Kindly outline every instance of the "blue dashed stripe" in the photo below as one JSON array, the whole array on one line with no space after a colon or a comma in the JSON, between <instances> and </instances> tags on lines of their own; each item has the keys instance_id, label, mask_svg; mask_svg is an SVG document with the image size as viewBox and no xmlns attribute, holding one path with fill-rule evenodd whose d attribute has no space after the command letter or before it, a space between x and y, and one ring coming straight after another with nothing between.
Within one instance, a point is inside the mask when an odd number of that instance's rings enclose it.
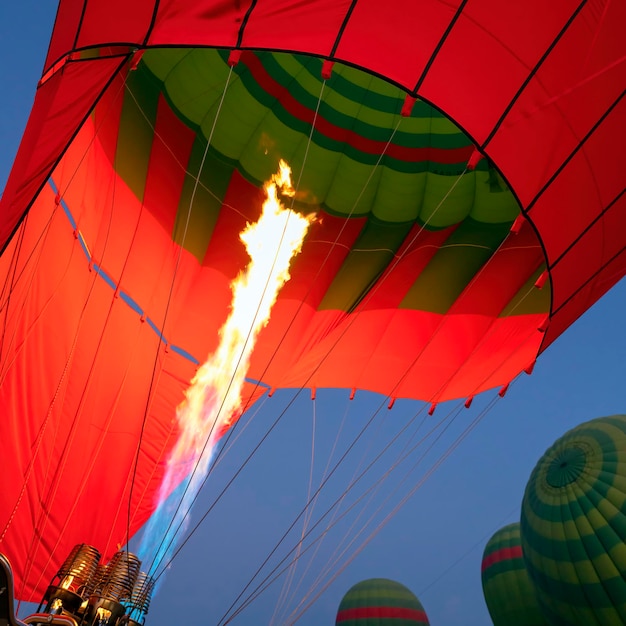
<instances>
[{"instance_id":1,"label":"blue dashed stripe","mask_svg":"<svg viewBox=\"0 0 626 626\"><path fill-rule=\"evenodd\" d=\"M92 261L88 246L82 235L77 228L77 224L66 202L61 197L60 204L72 228L75 232L82 249L88 262ZM119 290L118 295L122 301L141 317L145 315L144 311L138 303L125 291ZM117 290L118 286L112 278L97 264L93 263L92 267L93 271L105 281L113 290ZM200 365L200 361L189 352L180 346L168 346L169 350L176 353L196 365ZM168 344L161 331L157 326L150 318L146 316L145 320L162 342ZM261 386L270 389L269 385L246 377L246 382ZM59 192L52 178L48 178L48 183L56 196Z\"/></svg>"}]
</instances>

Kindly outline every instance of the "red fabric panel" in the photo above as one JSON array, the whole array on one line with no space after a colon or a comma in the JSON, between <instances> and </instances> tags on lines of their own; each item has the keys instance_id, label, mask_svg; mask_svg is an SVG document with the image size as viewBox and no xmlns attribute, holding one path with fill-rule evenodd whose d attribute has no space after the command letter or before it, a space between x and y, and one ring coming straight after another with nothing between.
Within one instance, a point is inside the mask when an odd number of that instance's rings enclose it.
<instances>
[{"instance_id":1,"label":"red fabric panel","mask_svg":"<svg viewBox=\"0 0 626 626\"><path fill-rule=\"evenodd\" d=\"M58 4L57 14L46 60L44 73L55 63L69 52L73 47L78 28L83 7L85 0L60 0Z\"/></svg>"},{"instance_id":2,"label":"red fabric panel","mask_svg":"<svg viewBox=\"0 0 626 626\"><path fill-rule=\"evenodd\" d=\"M346 14L350 8L351 0L319 0L315 2L299 2L295 3L291 0L264 0L256 3L248 21L241 44L243 47L262 49L279 47L285 50L305 50L315 55L326 56L330 55Z\"/></svg>"},{"instance_id":3,"label":"red fabric panel","mask_svg":"<svg viewBox=\"0 0 626 626\"><path fill-rule=\"evenodd\" d=\"M35 259L37 273L28 275L27 294L9 313L8 335L19 348L10 360L3 360L4 383L0 392L3 413L21 421L20 429L3 419L0 436L17 456L5 479L12 485L2 491L0 510L11 511L19 499L19 506L1 545L9 553L18 577L17 590L19 597L29 599L33 588L47 585L59 563L48 561L53 553L61 558L77 542L92 541L110 555L125 533L126 515L122 510L115 526L111 518L128 498L128 477L136 448L141 417L145 412L150 371L134 369L133 364L154 361L157 339L153 332L148 332L129 308L114 298L112 289L87 269L87 262L60 208ZM152 457L169 442L171 417L149 424L145 440L151 442L143 454ZM157 416L164 399L181 392L175 380L158 370L160 380L153 402ZM40 233L42 224L32 212L28 223L34 239ZM140 468L135 499L142 495L145 479ZM44 209L52 205L52 193L47 191L39 202ZM20 579L29 574L29 586L23 591ZM32 377L25 380L21 373L27 365ZM19 497L26 476L27 497ZM154 475L152 490L157 487L160 476ZM35 559L31 576L29 566L27 558ZM167 358L161 369L166 373L170 368ZM34 535L44 539L31 545ZM110 503L103 512L101 503Z\"/></svg>"},{"instance_id":4,"label":"red fabric panel","mask_svg":"<svg viewBox=\"0 0 626 626\"><path fill-rule=\"evenodd\" d=\"M370 292L359 307L363 309L394 308L401 306L407 292L433 257L455 229L454 227L433 231L427 231L421 224L416 224L406 238L403 244L398 251L393 263L383 275L375 289Z\"/></svg>"},{"instance_id":5,"label":"red fabric panel","mask_svg":"<svg viewBox=\"0 0 626 626\"><path fill-rule=\"evenodd\" d=\"M375 605L368 607L356 607L342 610L338 612L335 623L340 624L345 621L368 620L375 618L399 620L409 620L417 624L428 624L426 613L418 609L404 607Z\"/></svg>"},{"instance_id":6,"label":"red fabric panel","mask_svg":"<svg viewBox=\"0 0 626 626\"><path fill-rule=\"evenodd\" d=\"M157 117L144 194L144 206L161 224L166 232L173 233L176 216L176 211L186 175L186 168L195 138L195 133L179 120L161 95L158 105ZM167 144L159 138L168 137ZM180 218L185 220L186 216Z\"/></svg>"},{"instance_id":7,"label":"red fabric panel","mask_svg":"<svg viewBox=\"0 0 626 626\"><path fill-rule=\"evenodd\" d=\"M124 0L108 0L103 3L99 2L87 1L77 43L77 48L97 46L99 42L105 42L111 44L142 44L147 35L154 9L155 0L132 1Z\"/></svg>"},{"instance_id":8,"label":"red fabric panel","mask_svg":"<svg viewBox=\"0 0 626 626\"><path fill-rule=\"evenodd\" d=\"M443 3L433 0L423 0L417 3L413 0L399 0L391 4L374 0L361 0L356 4L350 20L341 38L336 55L338 59L353 62L357 59L374 72L412 90L425 67L433 51L443 35L461 0Z\"/></svg>"},{"instance_id":9,"label":"red fabric panel","mask_svg":"<svg viewBox=\"0 0 626 626\"><path fill-rule=\"evenodd\" d=\"M93 62L67 64L61 73L56 74L38 90L30 117L0 203L0 241L6 242L27 209L82 120L91 109L92 104L119 66L121 59L104 59Z\"/></svg>"},{"instance_id":10,"label":"red fabric panel","mask_svg":"<svg viewBox=\"0 0 626 626\"><path fill-rule=\"evenodd\" d=\"M398 310L385 310L350 316L333 311L320 311L309 321L307 349L292 355L293 361L275 362L273 372L281 372L281 377L266 376L265 381L273 387L340 387L366 389L396 397L418 397L425 400L440 401L466 396L508 383L533 361L543 336L537 329L545 315L528 315L494 319L470 315L443 316L420 311ZM282 352L277 357L288 358ZM271 323L279 321L274 316Z\"/></svg>"},{"instance_id":11,"label":"red fabric panel","mask_svg":"<svg viewBox=\"0 0 626 626\"><path fill-rule=\"evenodd\" d=\"M626 187L623 165L626 161L626 143L623 139L624 121L626 114L626 98L623 98L599 127L589 137L581 150L576 153L552 184L539 198L529 215L548 246L548 262L551 267L602 213ZM604 228L607 241L602 244L612 248L623 244L623 234L619 230ZM597 258L603 249L590 247L588 242L585 246L586 259ZM626 84L626 73L622 83ZM593 170L589 164L594 164ZM611 209L609 215L616 209Z\"/></svg>"},{"instance_id":12,"label":"red fabric panel","mask_svg":"<svg viewBox=\"0 0 626 626\"><path fill-rule=\"evenodd\" d=\"M520 546L514 546L503 548L486 555L481 564L481 572L484 572L489 567L502 561L514 559L522 559L523 557L522 547Z\"/></svg>"},{"instance_id":13,"label":"red fabric panel","mask_svg":"<svg viewBox=\"0 0 626 626\"><path fill-rule=\"evenodd\" d=\"M251 1L231 2L224 0L198 0L191 2L176 0L161 0L158 4L158 13L148 43L155 46L175 43L182 45L211 45L217 47L236 47L239 30Z\"/></svg>"},{"instance_id":14,"label":"red fabric panel","mask_svg":"<svg viewBox=\"0 0 626 626\"><path fill-rule=\"evenodd\" d=\"M593 128L601 116L623 92L626 81L626 65L617 61L619 50L623 52L622 35L617 24L626 22L626 5L622 3L610 3L614 15L607 16L605 45L616 60L610 62L601 51L580 45L581 37L590 38L591 34L585 22L586 13L579 16L554 52L539 70L536 81L532 81L508 115L501 129L489 146L489 152L496 164L502 168L524 206L532 202L541 189ZM619 114L610 114L614 121L609 123L612 134L605 132L601 143L604 154L601 162L589 161L585 166L589 171L585 178L598 175L605 165L619 154L618 144L623 144L624 108ZM587 184L580 180L573 187L579 189ZM582 202L578 202L579 210L590 211ZM558 220L554 220L561 228L563 224ZM549 237L543 237L550 247ZM608 65L603 66L598 56ZM609 170L615 171L613 164ZM586 6L591 10L592 4Z\"/></svg>"},{"instance_id":15,"label":"red fabric panel","mask_svg":"<svg viewBox=\"0 0 626 626\"><path fill-rule=\"evenodd\" d=\"M541 0L509 5L504 12L500 0L469 0L462 14L450 32L437 55L420 91L421 95L441 108L480 144L484 141L531 70L538 62L580 0L562 0L547 4ZM494 160L499 167L503 164L498 160Z\"/></svg>"},{"instance_id":16,"label":"red fabric panel","mask_svg":"<svg viewBox=\"0 0 626 626\"><path fill-rule=\"evenodd\" d=\"M564 258L553 270L553 283L560 289L555 296L560 304L552 318L546 337L542 346L542 350L552 343L565 329L579 317L581 311L587 310L618 281L626 274L626 256L624 246L620 244L620 236L624 231L624 220L626 220L626 194L623 194L607 213L605 221L598 224L586 234L579 247ZM593 247L593 242L597 246L607 246L601 250L602 266L600 270L585 257ZM571 277L575 271L575 282Z\"/></svg>"},{"instance_id":17,"label":"red fabric panel","mask_svg":"<svg viewBox=\"0 0 626 626\"><path fill-rule=\"evenodd\" d=\"M16 577L16 592L21 598L38 600L64 557L76 543L88 542L110 557L126 534L131 477L144 414L148 412L131 505L131 534L151 515L168 451L177 432L174 411L197 366L160 341L153 327L95 270L100 267L129 295L146 307L146 314L158 326L161 322L177 255L171 237L125 188L121 181L113 182L111 169L89 122L54 174L68 207L74 212L78 227L77 239L62 206L57 206L54 218L39 240L54 204L54 192L47 185L29 215L23 250L35 250L24 270L18 266L18 281L5 311L3 353L0 360L0 409L7 418L0 423L0 438L12 451L13 458L4 478L11 483L0 494L1 528L10 521L0 545L12 560ZM217 291L214 283L200 291L203 320L185 317L192 306L184 292L198 294L197 263L189 254L183 254L165 334L172 343L208 353L207 343L215 338L227 305L211 318L209 298ZM264 394L264 388L246 385L244 404ZM228 283L223 276L207 270L208 282L215 281L228 293ZM14 243L0 259L0 270L6 275ZM84 237L93 265L80 244ZM155 274L153 268L158 261L164 270ZM134 240L137 227L143 235ZM136 244L147 236L146 245Z\"/></svg>"}]
</instances>

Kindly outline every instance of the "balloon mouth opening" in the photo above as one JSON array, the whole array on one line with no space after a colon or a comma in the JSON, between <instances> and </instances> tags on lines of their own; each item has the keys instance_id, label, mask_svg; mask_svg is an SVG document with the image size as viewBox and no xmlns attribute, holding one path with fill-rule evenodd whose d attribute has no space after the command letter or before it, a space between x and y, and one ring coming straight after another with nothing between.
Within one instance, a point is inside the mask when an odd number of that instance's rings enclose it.
<instances>
[{"instance_id":1,"label":"balloon mouth opening","mask_svg":"<svg viewBox=\"0 0 626 626\"><path fill-rule=\"evenodd\" d=\"M557 456L550 462L546 475L546 480L549 485L554 488L561 488L573 483L580 477L585 468L587 458L584 450L577 446L573 446L558 452Z\"/></svg>"}]
</instances>

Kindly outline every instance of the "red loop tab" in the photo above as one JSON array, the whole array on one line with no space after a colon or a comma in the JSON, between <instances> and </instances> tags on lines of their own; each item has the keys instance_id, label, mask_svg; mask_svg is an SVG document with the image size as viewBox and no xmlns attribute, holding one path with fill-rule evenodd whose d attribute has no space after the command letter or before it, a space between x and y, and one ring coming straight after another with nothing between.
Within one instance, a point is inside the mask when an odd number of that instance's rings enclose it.
<instances>
[{"instance_id":1,"label":"red loop tab","mask_svg":"<svg viewBox=\"0 0 626 626\"><path fill-rule=\"evenodd\" d=\"M480 161L484 158L477 148L474 149L468 161L467 166L469 170L474 170Z\"/></svg>"},{"instance_id":2,"label":"red loop tab","mask_svg":"<svg viewBox=\"0 0 626 626\"><path fill-rule=\"evenodd\" d=\"M401 115L404 117L410 117L412 113L413 108L416 101L416 97L410 96L412 95L407 94L404 101L401 111Z\"/></svg>"},{"instance_id":3,"label":"red loop tab","mask_svg":"<svg viewBox=\"0 0 626 626\"><path fill-rule=\"evenodd\" d=\"M474 396L473 395L468 398L467 399L464 404L465 408L470 408L474 398Z\"/></svg>"},{"instance_id":4,"label":"red loop tab","mask_svg":"<svg viewBox=\"0 0 626 626\"><path fill-rule=\"evenodd\" d=\"M311 389L311 400L315 400L316 398L316 388L314 387L312 388Z\"/></svg>"},{"instance_id":5,"label":"red loop tab","mask_svg":"<svg viewBox=\"0 0 626 626\"><path fill-rule=\"evenodd\" d=\"M354 399L356 391L356 388L353 388L351 391L351 393L349 399L352 400Z\"/></svg>"},{"instance_id":6,"label":"red loop tab","mask_svg":"<svg viewBox=\"0 0 626 626\"><path fill-rule=\"evenodd\" d=\"M61 200L61 196L60 192L58 192L55 197L54 202L57 207L60 204Z\"/></svg>"},{"instance_id":7,"label":"red loop tab","mask_svg":"<svg viewBox=\"0 0 626 626\"><path fill-rule=\"evenodd\" d=\"M527 375L531 375L533 372L536 362L536 360L532 362L524 371Z\"/></svg>"},{"instance_id":8,"label":"red loop tab","mask_svg":"<svg viewBox=\"0 0 626 626\"><path fill-rule=\"evenodd\" d=\"M268 397L270 397L271 398L274 394L276 390L276 388L271 388L268 393Z\"/></svg>"},{"instance_id":9,"label":"red loop tab","mask_svg":"<svg viewBox=\"0 0 626 626\"><path fill-rule=\"evenodd\" d=\"M231 67L235 67L233 66L237 65L240 60L242 52L240 49L234 49L230 51L227 63Z\"/></svg>"},{"instance_id":10,"label":"red loop tab","mask_svg":"<svg viewBox=\"0 0 626 626\"><path fill-rule=\"evenodd\" d=\"M431 416L432 416L436 408L437 404L438 403L432 403L428 411L428 415Z\"/></svg>"},{"instance_id":11,"label":"red loop tab","mask_svg":"<svg viewBox=\"0 0 626 626\"><path fill-rule=\"evenodd\" d=\"M389 403L387 407L388 409L392 409L393 405L394 406L396 399L397 398L392 398Z\"/></svg>"},{"instance_id":12,"label":"red loop tab","mask_svg":"<svg viewBox=\"0 0 626 626\"><path fill-rule=\"evenodd\" d=\"M544 333L547 331L550 321L550 320L549 316L546 316L546 317L542 323L538 328L537 330L542 333Z\"/></svg>"},{"instance_id":13,"label":"red loop tab","mask_svg":"<svg viewBox=\"0 0 626 626\"><path fill-rule=\"evenodd\" d=\"M334 66L334 62L329 60L324 60L321 72L321 77L322 75L323 80L328 80L330 79L332 75L332 71Z\"/></svg>"},{"instance_id":14,"label":"red loop tab","mask_svg":"<svg viewBox=\"0 0 626 626\"><path fill-rule=\"evenodd\" d=\"M549 274L548 270L545 270L538 278L534 285L537 289L542 289L546 282L549 276Z\"/></svg>"},{"instance_id":15,"label":"red loop tab","mask_svg":"<svg viewBox=\"0 0 626 626\"><path fill-rule=\"evenodd\" d=\"M518 234L523 226L524 222L526 218L523 214L519 214L513 223L509 231L513 234Z\"/></svg>"},{"instance_id":16,"label":"red loop tab","mask_svg":"<svg viewBox=\"0 0 626 626\"><path fill-rule=\"evenodd\" d=\"M508 383L505 385L499 390L498 395L500 397L504 397L508 390L510 383Z\"/></svg>"}]
</instances>

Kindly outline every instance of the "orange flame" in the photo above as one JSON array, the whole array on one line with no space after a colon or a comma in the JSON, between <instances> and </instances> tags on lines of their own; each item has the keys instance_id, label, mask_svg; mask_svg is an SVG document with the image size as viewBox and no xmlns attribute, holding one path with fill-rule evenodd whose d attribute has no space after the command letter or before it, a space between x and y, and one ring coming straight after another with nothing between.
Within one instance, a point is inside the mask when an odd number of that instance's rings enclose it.
<instances>
[{"instance_id":1,"label":"orange flame","mask_svg":"<svg viewBox=\"0 0 626 626\"><path fill-rule=\"evenodd\" d=\"M196 467L180 509L186 510L185 498L192 498L207 472L217 440L241 413L241 395L251 356L258 334L270 319L271 310L282 287L290 278L289 267L291 260L300 250L313 216L305 217L282 206L278 195L293 196L295 192L291 183L291 171L287 163L281 160L278 171L265 185L266 198L258 222L248 224L240 236L250 257L247 267L232 283L232 305L230 314L220 332L220 342L215 352L198 370L177 410L177 416L180 428L179 437L170 454L169 465L161 487L160 502L165 500L174 486L181 463L195 463Z\"/></svg>"}]
</instances>

